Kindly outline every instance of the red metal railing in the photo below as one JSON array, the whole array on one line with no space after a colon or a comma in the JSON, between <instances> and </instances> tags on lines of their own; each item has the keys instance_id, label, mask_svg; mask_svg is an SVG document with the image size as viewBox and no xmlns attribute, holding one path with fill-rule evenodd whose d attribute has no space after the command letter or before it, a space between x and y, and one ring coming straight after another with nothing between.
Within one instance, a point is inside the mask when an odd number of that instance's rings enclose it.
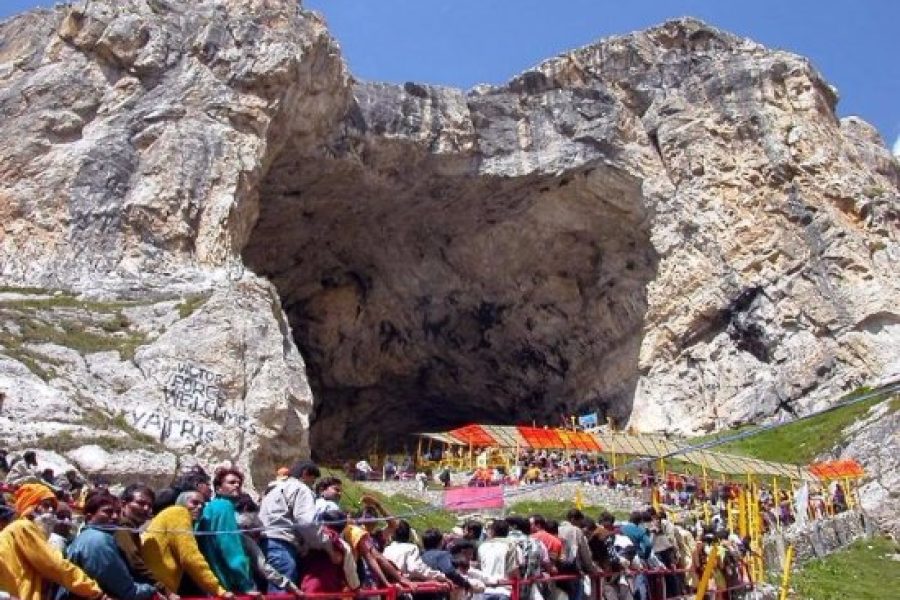
<instances>
[{"instance_id":1,"label":"red metal railing","mask_svg":"<svg viewBox=\"0 0 900 600\"><path fill-rule=\"evenodd\" d=\"M298 596L290 593L263 594L262 599L269 600L344 600L382 597L386 600L396 600L399 593L449 593L452 589L452 585L433 582L417 582L412 586L393 585L389 587L372 589L366 588L350 591L327 593L303 593ZM649 585L651 579L661 586L663 600L685 600L695 598L695 593L688 591L687 585L683 583L686 593L675 596L667 596L664 577L675 575L683 577L688 573L689 569L648 569L644 570L602 571L590 575L592 582L590 600L600 600L603 596L602 591L603 587L610 584L604 580L611 577L625 576L631 578L641 574L647 576ZM544 583L573 581L581 579L582 575L544 575L539 577L514 579L498 583L497 586L510 586L510 600L521 600L522 586ZM731 591L744 591L753 589L754 583L749 580L740 584L726 588L708 591L705 598L716 599ZM252 600L254 596L236 595L237 600ZM203 600L205 599L184 597L182 600Z\"/></svg>"}]
</instances>

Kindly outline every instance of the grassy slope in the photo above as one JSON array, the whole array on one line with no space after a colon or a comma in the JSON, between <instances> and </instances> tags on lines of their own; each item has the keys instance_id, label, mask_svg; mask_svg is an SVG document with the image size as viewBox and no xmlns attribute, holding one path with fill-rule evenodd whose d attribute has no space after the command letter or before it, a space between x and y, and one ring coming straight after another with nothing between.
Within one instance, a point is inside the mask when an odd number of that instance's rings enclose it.
<instances>
[{"instance_id":1,"label":"grassy slope","mask_svg":"<svg viewBox=\"0 0 900 600\"><path fill-rule=\"evenodd\" d=\"M522 501L513 503L506 511L510 514L518 514L528 516L532 514L540 514L549 519L554 519L561 521L565 518L565 514L574 506L574 501L566 501L546 500L544 501ZM581 510L589 517L596 519L601 512L608 510L604 507L591 505L584 505ZM618 511L611 511L617 518L622 519L627 518L628 514Z\"/></svg>"},{"instance_id":2,"label":"grassy slope","mask_svg":"<svg viewBox=\"0 0 900 600\"><path fill-rule=\"evenodd\" d=\"M817 559L806 564L801 571L794 576L791 586L796 592L796 597L805 600L879 600L896 596L900 591L900 562L887 556L900 552L898 544L885 538L875 538L870 540L859 540L847 548L822 559Z\"/></svg>"},{"instance_id":3,"label":"grassy slope","mask_svg":"<svg viewBox=\"0 0 900 600\"><path fill-rule=\"evenodd\" d=\"M886 399L874 398L868 401L845 407L802 421L764 432L738 441L726 443L716 447L712 450L744 455L766 460L799 464L808 464L818 456L845 442L843 432L849 425L865 416L870 408ZM736 433L732 431L702 438L693 438L687 441L694 443ZM900 403L895 398L891 403L891 411L900 408Z\"/></svg>"},{"instance_id":4,"label":"grassy slope","mask_svg":"<svg viewBox=\"0 0 900 600\"><path fill-rule=\"evenodd\" d=\"M413 527L420 531L431 527L435 527L442 530L448 530L457 524L457 517L451 512L439 509L419 500L400 495L388 496L365 488L357 482L353 481L341 471L325 469L322 476L334 476L341 479L343 491L341 502L341 508L351 513L360 509L360 500L363 495L368 495L376 498L390 514L400 516L409 521Z\"/></svg>"},{"instance_id":5,"label":"grassy slope","mask_svg":"<svg viewBox=\"0 0 900 600\"><path fill-rule=\"evenodd\" d=\"M883 538L857 541L848 548L821 559L806 563L795 573L792 586L797 593L790 597L808 600L842 600L850 598L861 600L873 600L890 597L900 589L900 563L885 556L900 551L896 543ZM890 402L890 411L900 410L900 398L886 399L881 397L843 408L738 441L717 446L715 450L775 461L807 464L845 442L844 430L867 414L870 408L882 402ZM704 438L708 439L736 433L732 431Z\"/></svg>"},{"instance_id":6,"label":"grassy slope","mask_svg":"<svg viewBox=\"0 0 900 600\"><path fill-rule=\"evenodd\" d=\"M419 531L432 527L447 531L461 520L455 513L434 507L416 499L401 495L387 496L365 488L357 482L350 480L340 471L326 470L326 475L332 475L341 478L343 482L342 509L349 511L359 510L359 500L364 494L376 497L390 514L403 516ZM570 501L523 501L514 503L507 507L507 513L524 515L539 514L552 519L563 520L567 511L575 505ZM585 505L582 510L590 517L595 518L605 509L599 506ZM627 514L614 512L618 518L626 518ZM414 516L405 517L411 513L418 513Z\"/></svg>"}]
</instances>

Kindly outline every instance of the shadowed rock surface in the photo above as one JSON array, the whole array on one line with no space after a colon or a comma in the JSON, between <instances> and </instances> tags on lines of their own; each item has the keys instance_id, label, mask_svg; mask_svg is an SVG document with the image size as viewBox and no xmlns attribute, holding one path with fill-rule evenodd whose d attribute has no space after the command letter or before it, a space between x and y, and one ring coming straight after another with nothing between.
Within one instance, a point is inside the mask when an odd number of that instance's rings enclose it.
<instances>
[{"instance_id":1,"label":"shadowed rock surface","mask_svg":"<svg viewBox=\"0 0 900 600\"><path fill-rule=\"evenodd\" d=\"M258 485L276 465L310 449L320 457L347 456L379 444L401 446L407 433L477 422L558 422L562 413L594 409L639 429L695 433L817 409L841 392L898 371L900 344L898 214L900 167L869 124L835 117L836 93L805 58L764 48L689 18L593 44L541 63L504 85L463 91L440 87L353 82L320 19L286 0L172 2L130 0L35 12L0 23L0 132L8 142L0 151L0 277L10 290L0 300L2 335L0 434L6 444L38 444L50 434L67 449L94 442L98 429L116 432L210 462L228 458L252 469ZM47 404L79 410L44 411Z\"/></svg>"}]
</instances>

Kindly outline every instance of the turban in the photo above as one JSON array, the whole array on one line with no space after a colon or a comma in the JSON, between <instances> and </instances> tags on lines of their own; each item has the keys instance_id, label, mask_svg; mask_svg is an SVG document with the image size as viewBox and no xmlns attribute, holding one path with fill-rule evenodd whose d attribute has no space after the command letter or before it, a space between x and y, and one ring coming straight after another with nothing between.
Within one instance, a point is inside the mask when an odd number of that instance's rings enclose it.
<instances>
[{"instance_id":1,"label":"turban","mask_svg":"<svg viewBox=\"0 0 900 600\"><path fill-rule=\"evenodd\" d=\"M24 516L43 501L49 499L57 502L56 497L52 490L46 486L41 484L30 483L22 486L14 493L15 507L16 511L20 516Z\"/></svg>"}]
</instances>

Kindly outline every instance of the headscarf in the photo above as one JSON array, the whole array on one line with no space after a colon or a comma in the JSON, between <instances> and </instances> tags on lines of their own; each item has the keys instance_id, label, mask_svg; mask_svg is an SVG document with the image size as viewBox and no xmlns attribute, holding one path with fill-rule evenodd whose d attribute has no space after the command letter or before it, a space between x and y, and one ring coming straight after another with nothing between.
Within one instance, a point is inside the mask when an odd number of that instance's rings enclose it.
<instances>
[{"instance_id":1,"label":"headscarf","mask_svg":"<svg viewBox=\"0 0 900 600\"><path fill-rule=\"evenodd\" d=\"M186 507L188 499L194 494L199 493L195 490L186 490L188 491L183 491L176 497L175 504L177 505Z\"/></svg>"},{"instance_id":2,"label":"headscarf","mask_svg":"<svg viewBox=\"0 0 900 600\"><path fill-rule=\"evenodd\" d=\"M14 494L15 509L21 518L26 516L32 512L35 507L45 500L53 500L55 505L58 499L50 488L42 484L29 483L21 486Z\"/></svg>"}]
</instances>

